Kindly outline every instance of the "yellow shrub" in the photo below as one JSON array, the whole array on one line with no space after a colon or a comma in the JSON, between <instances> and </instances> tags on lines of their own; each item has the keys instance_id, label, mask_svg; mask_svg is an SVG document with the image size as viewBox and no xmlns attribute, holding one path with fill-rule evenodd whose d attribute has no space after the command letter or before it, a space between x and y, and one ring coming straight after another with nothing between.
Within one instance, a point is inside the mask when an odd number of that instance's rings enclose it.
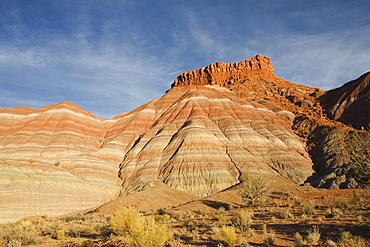
<instances>
[{"instance_id":1,"label":"yellow shrub","mask_svg":"<svg viewBox=\"0 0 370 247\"><path fill-rule=\"evenodd\" d=\"M227 244L228 247L233 247L236 245L238 238L238 236L235 231L235 228L231 226L222 226L220 230L221 237L223 241Z\"/></svg>"},{"instance_id":2,"label":"yellow shrub","mask_svg":"<svg viewBox=\"0 0 370 247\"><path fill-rule=\"evenodd\" d=\"M137 247L155 247L162 246L172 235L167 231L167 227L164 225L157 225L153 219L147 219L134 209L132 208L124 208L116 213L110 220L110 224L111 228L115 233L123 235L127 238L128 246Z\"/></svg>"}]
</instances>

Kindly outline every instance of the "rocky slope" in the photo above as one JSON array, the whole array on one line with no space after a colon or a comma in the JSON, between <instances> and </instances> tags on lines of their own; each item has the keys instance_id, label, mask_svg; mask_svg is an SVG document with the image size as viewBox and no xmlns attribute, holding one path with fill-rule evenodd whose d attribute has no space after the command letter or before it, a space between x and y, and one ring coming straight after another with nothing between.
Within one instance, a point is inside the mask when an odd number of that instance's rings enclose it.
<instances>
[{"instance_id":1,"label":"rocky slope","mask_svg":"<svg viewBox=\"0 0 370 247\"><path fill-rule=\"evenodd\" d=\"M338 160L344 160L339 167L347 165L345 159L341 159L335 148L340 139L328 134L338 131L351 131L351 128L326 116L329 103L323 103L327 94L325 90L298 85L284 80L274 75L274 69L269 58L259 55L238 63L225 63L219 62L197 70L180 74L166 94L130 112L122 114L110 119L101 119L68 102L36 109L20 107L0 110L0 199L0 221L4 222L35 214L57 215L97 206L113 200L113 204L134 205L143 199L134 195L143 195L149 200L163 192L158 198L166 198L167 202L181 203L197 198L211 195L241 183L248 175L262 175L274 181L290 184L301 184L308 179L317 186L330 187L334 184L343 187L347 179L335 180L338 173Z\"/></svg>"},{"instance_id":2,"label":"rocky slope","mask_svg":"<svg viewBox=\"0 0 370 247\"><path fill-rule=\"evenodd\" d=\"M118 195L120 188L120 182L117 176L118 169L117 163L95 155L100 148L106 132L102 120L74 105L68 102L36 109L20 107L0 110L0 221L4 222L30 215L57 215L97 206L114 198Z\"/></svg>"},{"instance_id":3,"label":"rocky slope","mask_svg":"<svg viewBox=\"0 0 370 247\"><path fill-rule=\"evenodd\" d=\"M320 96L320 100L325 108L329 118L339 121L352 126L359 129L364 128L369 128L370 116L370 71L355 80L349 82L338 88L331 90L321 97Z\"/></svg>"}]
</instances>

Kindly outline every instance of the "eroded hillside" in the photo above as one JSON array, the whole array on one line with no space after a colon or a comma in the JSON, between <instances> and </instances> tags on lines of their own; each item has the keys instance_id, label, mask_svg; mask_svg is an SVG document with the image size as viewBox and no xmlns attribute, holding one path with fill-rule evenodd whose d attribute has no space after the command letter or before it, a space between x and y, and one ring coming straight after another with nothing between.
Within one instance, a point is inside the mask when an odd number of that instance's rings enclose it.
<instances>
[{"instance_id":1,"label":"eroded hillside","mask_svg":"<svg viewBox=\"0 0 370 247\"><path fill-rule=\"evenodd\" d=\"M15 220L28 215L57 215L99 206L112 200L116 203L125 199L131 201L136 192L154 190L167 200L178 203L214 194L241 183L245 177L251 174L261 175L273 181L281 181L289 186L309 182L316 186L336 188L359 187L360 183L352 178L353 173L349 166L351 158L343 155L349 135L357 131L344 123L352 124L356 116L350 108L351 104L339 104L330 96L333 92L299 85L286 81L274 75L274 68L269 58L259 55L238 63L215 63L197 70L180 74L165 95L133 110L110 119L101 119L68 102L36 109L28 108L18 108L0 109L0 157L1 167L0 194L1 198L0 217L3 222ZM359 86L344 87L334 91L334 95L344 95L336 92L349 91L354 87L362 109L359 114L368 111L368 87L359 82ZM351 112L351 122L337 122L343 118L328 114L336 104L342 113ZM362 117L361 126L368 123L368 118ZM339 97L341 102L348 102L352 100Z\"/></svg>"}]
</instances>

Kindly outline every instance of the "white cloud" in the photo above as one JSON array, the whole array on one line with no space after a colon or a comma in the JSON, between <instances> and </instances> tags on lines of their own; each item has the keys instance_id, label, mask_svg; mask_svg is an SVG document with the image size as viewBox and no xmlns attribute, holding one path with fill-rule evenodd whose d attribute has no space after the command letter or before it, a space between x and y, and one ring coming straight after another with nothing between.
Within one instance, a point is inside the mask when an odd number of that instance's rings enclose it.
<instances>
[{"instance_id":1,"label":"white cloud","mask_svg":"<svg viewBox=\"0 0 370 247\"><path fill-rule=\"evenodd\" d=\"M2 46L0 53L0 63L2 70L16 78L11 87L9 97L1 100L5 104L12 98L12 103L32 103L32 107L41 107L45 105L65 100L69 100L79 105L83 108L92 111L103 117L111 117L122 112L131 110L150 100L154 97L160 97L171 84L171 75L167 71L173 71L172 66L165 65L149 54L146 58L135 53L136 46L120 46L107 43L102 43L94 47L81 35L77 41L64 39L60 40L50 39L40 46L34 45L21 49L11 45ZM36 91L43 91L49 96L45 100L31 100L38 95L32 95L28 92L23 92L29 88ZM21 76L22 71L28 71L28 77ZM8 83L4 77L1 83ZM24 101L25 93L29 99ZM56 45L59 49L53 49Z\"/></svg>"},{"instance_id":2,"label":"white cloud","mask_svg":"<svg viewBox=\"0 0 370 247\"><path fill-rule=\"evenodd\" d=\"M62 31L54 31L53 25L46 31L37 27L29 30L22 21L24 12L14 11L16 22L7 26L8 40L3 38L0 47L0 89L3 93L0 102L0 106L10 107L21 104L39 107L65 100L69 100L85 109L103 117L110 117L125 111L129 111L154 98L160 97L170 86L178 73L188 70L196 69L217 61L230 62L242 61L257 54L262 54L271 57L277 75L293 82L327 89L339 86L349 80L354 79L369 70L370 38L368 25L359 25L352 29L340 29L320 28L321 20L327 25L338 19L341 15L334 15L329 18L320 19L330 14L330 9L313 8L316 4L308 4L312 8L288 9L280 7L281 3L269 4L260 4L257 0L246 3L242 2L224 5L221 1L211 5L199 2L195 5L185 2L180 4L158 5L156 11L143 8L149 6L148 2L134 2L112 9L116 4L110 2L97 10L94 5L81 3L64 21ZM319 19L310 21L312 15ZM65 5L65 11L72 7Z\"/></svg>"}]
</instances>

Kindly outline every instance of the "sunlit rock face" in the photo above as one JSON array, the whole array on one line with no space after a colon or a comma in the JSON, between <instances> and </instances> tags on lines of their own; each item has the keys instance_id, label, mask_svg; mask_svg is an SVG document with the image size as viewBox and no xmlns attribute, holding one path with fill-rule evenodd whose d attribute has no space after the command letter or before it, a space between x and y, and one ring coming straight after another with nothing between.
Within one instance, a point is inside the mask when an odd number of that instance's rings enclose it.
<instances>
[{"instance_id":1,"label":"sunlit rock face","mask_svg":"<svg viewBox=\"0 0 370 247\"><path fill-rule=\"evenodd\" d=\"M120 174L126 192L137 191L149 186L158 180L176 189L200 196L206 196L227 188L240 182L244 174L263 174L267 176L284 176L301 184L312 172L311 168L312 164L304 149L304 144L297 139L290 129L294 115L275 106L270 108L264 104L263 100L242 100L230 91L218 86L184 86L173 88L160 99L149 103L144 109L153 119L152 125L136 141L132 148L127 152L121 165Z\"/></svg>"},{"instance_id":2,"label":"sunlit rock face","mask_svg":"<svg viewBox=\"0 0 370 247\"><path fill-rule=\"evenodd\" d=\"M217 62L193 71L181 73L175 80L171 87L179 86L190 85L216 85L225 86L248 79L250 80L265 79L277 78L274 74L274 68L269 58L262 55L256 55L256 56L241 62L231 63Z\"/></svg>"}]
</instances>

